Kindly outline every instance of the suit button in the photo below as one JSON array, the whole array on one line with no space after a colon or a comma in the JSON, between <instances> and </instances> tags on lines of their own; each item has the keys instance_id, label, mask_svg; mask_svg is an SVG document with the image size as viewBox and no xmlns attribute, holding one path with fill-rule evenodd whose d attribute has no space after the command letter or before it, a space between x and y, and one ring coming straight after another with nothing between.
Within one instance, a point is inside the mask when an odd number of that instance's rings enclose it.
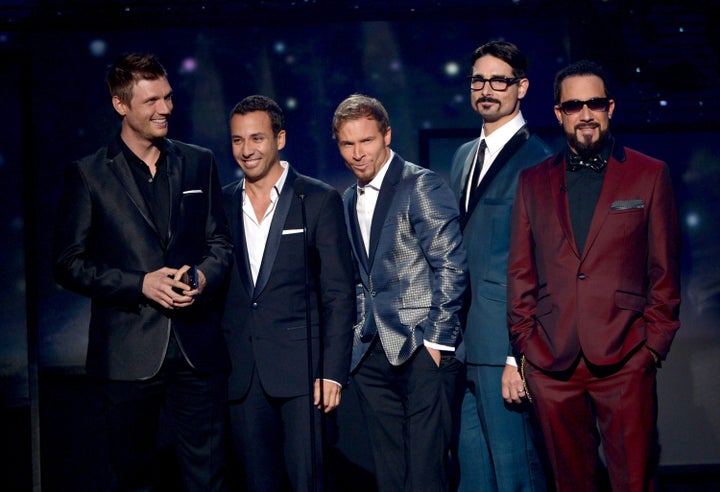
<instances>
[{"instance_id":1,"label":"suit button","mask_svg":"<svg viewBox=\"0 0 720 492\"><path fill-rule=\"evenodd\" d=\"M372 292L370 293L372 297L375 297L376 295L376 291L372 290L374 291L370 291Z\"/></svg>"},{"instance_id":2,"label":"suit button","mask_svg":"<svg viewBox=\"0 0 720 492\"><path fill-rule=\"evenodd\" d=\"M251 306L253 310L254 309L258 309L258 304L257 302L253 302Z\"/></svg>"},{"instance_id":3,"label":"suit button","mask_svg":"<svg viewBox=\"0 0 720 492\"><path fill-rule=\"evenodd\" d=\"M580 280L584 280L586 279L586 275L584 273L580 273L577 278Z\"/></svg>"}]
</instances>

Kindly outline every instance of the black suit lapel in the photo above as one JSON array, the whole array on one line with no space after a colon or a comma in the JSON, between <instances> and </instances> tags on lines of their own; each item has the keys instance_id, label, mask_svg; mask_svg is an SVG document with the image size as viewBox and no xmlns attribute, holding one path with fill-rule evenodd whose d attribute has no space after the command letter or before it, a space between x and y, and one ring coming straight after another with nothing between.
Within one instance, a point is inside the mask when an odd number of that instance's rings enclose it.
<instances>
[{"instance_id":1,"label":"black suit lapel","mask_svg":"<svg viewBox=\"0 0 720 492\"><path fill-rule=\"evenodd\" d=\"M254 288L252 278L244 231L243 198L244 180L240 180L237 184L232 194L229 216L230 225L236 245L234 249L236 258L235 264L244 288L248 296L252 296Z\"/></svg>"},{"instance_id":2,"label":"black suit lapel","mask_svg":"<svg viewBox=\"0 0 720 492\"><path fill-rule=\"evenodd\" d=\"M480 199L487 189L490 184L506 163L514 156L517 151L530 137L530 132L527 124L520 128L502 149L483 178L478 186L477 193L473 196L476 198L468 204L468 209L461 222L461 227L464 227L467 221L472 214Z\"/></svg>"},{"instance_id":3,"label":"black suit lapel","mask_svg":"<svg viewBox=\"0 0 720 492\"><path fill-rule=\"evenodd\" d=\"M278 202L274 212L257 280L255 285L254 294L256 296L263 290L269 278L276 258L288 212L294 197L294 183L297 177L297 173L289 166L287 176L283 187L278 198Z\"/></svg>"},{"instance_id":4,"label":"black suit lapel","mask_svg":"<svg viewBox=\"0 0 720 492\"><path fill-rule=\"evenodd\" d=\"M177 229L178 213L183 190L182 185L184 158L178 153L176 148L167 138L165 141L167 173L168 177L168 187L170 199L170 205L168 221L169 226L168 237L168 245L171 244Z\"/></svg>"},{"instance_id":5,"label":"black suit lapel","mask_svg":"<svg viewBox=\"0 0 720 492\"><path fill-rule=\"evenodd\" d=\"M395 193L395 188L400 179L404 163L404 161L396 154L390 163L379 193L378 198L373 214L370 237L369 250L369 265L373 264L374 257L379 241L381 231L394 197Z\"/></svg>"},{"instance_id":6,"label":"black suit lapel","mask_svg":"<svg viewBox=\"0 0 720 492\"><path fill-rule=\"evenodd\" d=\"M346 206L347 208L348 226L350 233L351 241L356 257L360 262L362 267L367 271L369 265L368 256L364 246L357 215L356 207L357 203L357 185L355 185L352 190L351 195L347 201Z\"/></svg>"},{"instance_id":7,"label":"black suit lapel","mask_svg":"<svg viewBox=\"0 0 720 492\"><path fill-rule=\"evenodd\" d=\"M124 190L143 218L157 235L160 240L163 241L164 235L160 234L139 188L138 187L128 163L125 158L122 152L119 148L112 147L108 153L108 166L117 178Z\"/></svg>"}]
</instances>

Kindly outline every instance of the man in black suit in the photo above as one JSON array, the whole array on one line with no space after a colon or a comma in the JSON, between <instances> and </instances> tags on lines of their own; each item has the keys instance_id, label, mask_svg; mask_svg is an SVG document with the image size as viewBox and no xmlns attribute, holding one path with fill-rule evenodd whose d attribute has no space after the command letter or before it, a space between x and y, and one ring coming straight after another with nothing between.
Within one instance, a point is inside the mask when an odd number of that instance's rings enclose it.
<instances>
[{"instance_id":1,"label":"man in black suit","mask_svg":"<svg viewBox=\"0 0 720 492\"><path fill-rule=\"evenodd\" d=\"M167 139L168 119L173 109L172 92L165 70L153 55L130 54L117 59L108 72L108 84L114 108L122 120L119 134L110 144L69 167L56 222L54 275L60 285L92 299L86 370L101 394L107 425L113 476L102 490L151 490L161 413L170 424L185 487L189 492L223 490L224 461L223 442L229 360L220 329L220 296L232 258L232 247L221 199L221 190L213 154L207 149ZM196 282L183 275L196 270Z\"/></svg>"},{"instance_id":2,"label":"man in black suit","mask_svg":"<svg viewBox=\"0 0 720 492\"><path fill-rule=\"evenodd\" d=\"M341 390L348 377L355 310L353 271L349 242L346 236L341 198L336 190L323 182L299 174L278 156L286 141L282 109L272 100L263 96L249 96L236 105L231 114L230 125L233 154L245 177L224 187L225 204L236 249L235 266L232 270L222 327L231 353L232 367L229 386L231 431L234 444L243 461L249 491L319 490L323 486L322 473L321 416L337 407L341 398ZM308 348L308 333L311 329L312 346Z\"/></svg>"}]
</instances>

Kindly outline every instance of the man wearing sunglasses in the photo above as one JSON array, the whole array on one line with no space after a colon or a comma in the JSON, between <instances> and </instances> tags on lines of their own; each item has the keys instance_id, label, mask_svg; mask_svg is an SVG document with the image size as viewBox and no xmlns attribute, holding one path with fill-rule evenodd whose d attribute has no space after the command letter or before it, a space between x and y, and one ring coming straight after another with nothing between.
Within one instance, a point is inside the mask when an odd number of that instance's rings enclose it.
<instances>
[{"instance_id":1,"label":"man wearing sunglasses","mask_svg":"<svg viewBox=\"0 0 720 492\"><path fill-rule=\"evenodd\" d=\"M557 491L599 491L606 476L600 466L599 446L601 441L611 490L650 491L657 460L656 425L657 416L656 369L667 354L679 324L679 225L668 166L663 162L621 145L610 135L609 124L615 108L602 66L583 60L560 71L555 78L555 114L567 137L566 150L521 173L513 211L508 278L508 318L512 345L526 385L526 395L540 421L551 462Z\"/></svg>"},{"instance_id":2,"label":"man wearing sunglasses","mask_svg":"<svg viewBox=\"0 0 720 492\"><path fill-rule=\"evenodd\" d=\"M505 41L491 41L476 49L472 56L472 74L469 78L471 106L484 119L480 137L458 147L452 162L451 185L459 200L463 238L467 250L470 287L465 304L467 313L464 327L467 383L463 390L458 456L460 467L460 491L545 491L545 477L535 444L526 402L506 404L503 397L517 396L524 387L510 348L506 317L506 285L511 209L520 171L537 163L551 155L551 151L529 128L520 110L520 102L528 93L527 59L515 45Z\"/></svg>"}]
</instances>

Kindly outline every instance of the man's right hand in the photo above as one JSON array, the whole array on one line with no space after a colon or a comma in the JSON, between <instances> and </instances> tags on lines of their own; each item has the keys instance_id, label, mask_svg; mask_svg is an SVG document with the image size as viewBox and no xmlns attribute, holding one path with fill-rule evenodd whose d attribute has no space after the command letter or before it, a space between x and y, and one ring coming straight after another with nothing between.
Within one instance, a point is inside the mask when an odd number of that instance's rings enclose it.
<instances>
[{"instance_id":1,"label":"man's right hand","mask_svg":"<svg viewBox=\"0 0 720 492\"><path fill-rule=\"evenodd\" d=\"M172 289L176 288L180 291L187 290L191 287L176 279L182 276L183 269L175 269L164 267L161 269L145 274L142 286L142 294L147 298L158 303L162 306L169 309L176 309L189 306L196 300L191 296L180 294Z\"/></svg>"}]
</instances>

